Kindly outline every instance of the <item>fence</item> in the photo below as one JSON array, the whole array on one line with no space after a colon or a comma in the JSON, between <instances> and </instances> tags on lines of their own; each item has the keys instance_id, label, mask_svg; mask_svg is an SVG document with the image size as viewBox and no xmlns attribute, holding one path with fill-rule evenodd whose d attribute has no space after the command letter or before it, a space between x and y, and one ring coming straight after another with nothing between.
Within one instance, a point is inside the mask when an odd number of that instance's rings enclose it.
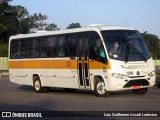
<instances>
[{"instance_id":1,"label":"fence","mask_svg":"<svg viewBox=\"0 0 160 120\"><path fill-rule=\"evenodd\" d=\"M8 70L8 57L0 57L0 70Z\"/></svg>"},{"instance_id":2,"label":"fence","mask_svg":"<svg viewBox=\"0 0 160 120\"><path fill-rule=\"evenodd\" d=\"M8 75L8 58L6 57L0 57L0 77L1 79L1 75Z\"/></svg>"}]
</instances>

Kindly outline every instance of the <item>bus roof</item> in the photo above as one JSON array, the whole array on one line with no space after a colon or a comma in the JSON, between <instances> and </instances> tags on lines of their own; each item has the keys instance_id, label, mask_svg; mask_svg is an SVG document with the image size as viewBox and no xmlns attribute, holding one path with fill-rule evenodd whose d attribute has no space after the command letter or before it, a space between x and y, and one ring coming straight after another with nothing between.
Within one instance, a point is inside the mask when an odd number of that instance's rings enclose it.
<instances>
[{"instance_id":1,"label":"bus roof","mask_svg":"<svg viewBox=\"0 0 160 120\"><path fill-rule=\"evenodd\" d=\"M103 30L137 30L135 28L131 27L117 26L103 26L98 29Z\"/></svg>"},{"instance_id":2,"label":"bus roof","mask_svg":"<svg viewBox=\"0 0 160 120\"><path fill-rule=\"evenodd\" d=\"M80 32L91 31L95 31L99 32L97 31L110 30L136 30L135 28L131 27L118 26L102 25L91 25L84 27L80 28L70 29L61 30L53 31L46 31L33 33L27 34L21 34L15 35L10 37L10 41L11 39L26 38L34 37L43 36L55 35L62 34L73 33Z\"/></svg>"}]
</instances>

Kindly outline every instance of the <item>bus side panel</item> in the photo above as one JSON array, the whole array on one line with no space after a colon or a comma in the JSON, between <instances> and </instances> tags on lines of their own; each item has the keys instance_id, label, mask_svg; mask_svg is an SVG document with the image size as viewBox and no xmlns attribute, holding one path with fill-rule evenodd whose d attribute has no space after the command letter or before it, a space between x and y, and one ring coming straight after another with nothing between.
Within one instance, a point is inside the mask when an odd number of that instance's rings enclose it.
<instances>
[{"instance_id":1,"label":"bus side panel","mask_svg":"<svg viewBox=\"0 0 160 120\"><path fill-rule=\"evenodd\" d=\"M14 60L12 61L9 62L10 71L9 69L10 73L10 78L11 82L12 82L24 85L31 85L31 82L26 79L27 76L25 66L25 60Z\"/></svg>"},{"instance_id":2,"label":"bus side panel","mask_svg":"<svg viewBox=\"0 0 160 120\"><path fill-rule=\"evenodd\" d=\"M79 88L77 73L77 62L76 58L75 60L73 60L66 58L61 58L63 59L58 59L52 60L52 63L51 61L53 71L52 73L54 77L53 81L53 85L54 87L58 86L56 87L71 88Z\"/></svg>"},{"instance_id":3,"label":"bus side panel","mask_svg":"<svg viewBox=\"0 0 160 120\"><path fill-rule=\"evenodd\" d=\"M18 79L16 73L14 69L9 69L9 74L10 82L17 83L18 83Z\"/></svg>"},{"instance_id":4,"label":"bus side panel","mask_svg":"<svg viewBox=\"0 0 160 120\"><path fill-rule=\"evenodd\" d=\"M31 80L33 86L34 82L33 84L33 75L36 75L40 77L41 82L42 86L45 86L52 87L53 83L52 82L53 75L52 77L52 71L51 67L50 60L27 60L26 63L26 72L28 76L28 80Z\"/></svg>"},{"instance_id":5,"label":"bus side panel","mask_svg":"<svg viewBox=\"0 0 160 120\"><path fill-rule=\"evenodd\" d=\"M78 79L77 74L77 70L73 69L72 70L70 69L59 69L54 71L56 71L56 73L61 73L57 75L59 76L57 76L59 80L60 79L62 81L61 86L64 88L79 88Z\"/></svg>"},{"instance_id":6,"label":"bus side panel","mask_svg":"<svg viewBox=\"0 0 160 120\"><path fill-rule=\"evenodd\" d=\"M108 90L108 84L109 80L108 82L109 72L111 68L110 61L108 58L108 63L107 64L103 64L103 63L90 59L89 62L90 76L91 85L91 89L94 90L95 80L94 82L95 78L95 77L99 76L99 77L103 78L104 82L105 82L106 90Z\"/></svg>"}]
</instances>

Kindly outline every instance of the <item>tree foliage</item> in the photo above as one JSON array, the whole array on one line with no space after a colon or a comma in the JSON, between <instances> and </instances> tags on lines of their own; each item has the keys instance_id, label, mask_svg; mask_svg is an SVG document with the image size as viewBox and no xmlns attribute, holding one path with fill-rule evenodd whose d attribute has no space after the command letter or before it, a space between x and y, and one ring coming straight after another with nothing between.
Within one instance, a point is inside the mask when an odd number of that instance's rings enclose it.
<instances>
[{"instance_id":1,"label":"tree foliage","mask_svg":"<svg viewBox=\"0 0 160 120\"><path fill-rule=\"evenodd\" d=\"M160 59L160 51L159 53L160 49L160 38L159 40L158 36L151 34L149 34L146 30L145 32L141 34L145 40L150 50L151 54L154 60L155 59Z\"/></svg>"},{"instance_id":2,"label":"tree foliage","mask_svg":"<svg viewBox=\"0 0 160 120\"><path fill-rule=\"evenodd\" d=\"M0 57L7 57L8 55L8 43L2 43L4 44L0 43Z\"/></svg>"},{"instance_id":3,"label":"tree foliage","mask_svg":"<svg viewBox=\"0 0 160 120\"><path fill-rule=\"evenodd\" d=\"M8 3L12 1L13 0L0 0L0 56L7 56L8 45L7 47L8 41L10 36L18 34L24 34L29 33L33 30L44 30L45 28L48 30L56 30L54 29L57 25L53 23L49 24L46 24L45 20L48 18L46 15L42 15L41 13L36 13L32 15L30 15L25 7L19 5L15 5L13 6Z\"/></svg>"},{"instance_id":4,"label":"tree foliage","mask_svg":"<svg viewBox=\"0 0 160 120\"><path fill-rule=\"evenodd\" d=\"M29 14L26 8L22 6L18 5L15 5L13 6L8 3L13 0L1 0L0 3L0 41L1 43L8 42L8 40L11 35L20 34L24 34L29 33L33 31L40 30L45 30L46 27L48 31L49 30L55 30L54 27L54 26L58 26L57 25L53 23L49 24L48 25L45 21L48 17L45 15L40 14L42 13L34 13L33 15L29 15Z\"/></svg>"},{"instance_id":5,"label":"tree foliage","mask_svg":"<svg viewBox=\"0 0 160 120\"><path fill-rule=\"evenodd\" d=\"M3 42L7 39L9 38L7 37L13 34L16 34L17 29L16 28L18 27L18 23L17 14L14 10L14 9L11 5L10 6L8 2L12 1L10 0L1 0L0 5L0 30L1 28L0 33L0 40Z\"/></svg>"},{"instance_id":6,"label":"tree foliage","mask_svg":"<svg viewBox=\"0 0 160 120\"><path fill-rule=\"evenodd\" d=\"M56 24L52 23L53 24L48 24L45 29L45 30L50 31L59 30L60 29Z\"/></svg>"},{"instance_id":7,"label":"tree foliage","mask_svg":"<svg viewBox=\"0 0 160 120\"><path fill-rule=\"evenodd\" d=\"M31 31L42 30L44 30L46 25L46 23L44 22L48 17L46 15L42 15L41 13L36 14L38 13L34 13L33 15L30 15L28 19L29 19L29 27Z\"/></svg>"},{"instance_id":8,"label":"tree foliage","mask_svg":"<svg viewBox=\"0 0 160 120\"><path fill-rule=\"evenodd\" d=\"M81 27L80 23L73 23L69 24L69 25L66 29L79 28Z\"/></svg>"}]
</instances>

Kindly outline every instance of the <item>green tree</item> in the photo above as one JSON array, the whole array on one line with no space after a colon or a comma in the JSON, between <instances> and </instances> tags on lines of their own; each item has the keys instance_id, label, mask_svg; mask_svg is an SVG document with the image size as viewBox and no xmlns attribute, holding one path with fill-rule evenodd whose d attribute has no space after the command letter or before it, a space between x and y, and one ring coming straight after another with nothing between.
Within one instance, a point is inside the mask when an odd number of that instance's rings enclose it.
<instances>
[{"instance_id":1,"label":"green tree","mask_svg":"<svg viewBox=\"0 0 160 120\"><path fill-rule=\"evenodd\" d=\"M6 52L8 48L7 44L10 36L18 34L22 34L31 33L29 32L33 29L38 30L44 30L46 26L47 25L48 28L47 29L53 30L54 26L55 28L54 24L52 24L48 25L45 22L45 21L48 17L45 15L40 14L42 13L36 13L32 15L30 15L25 7L19 5L15 5L13 6L8 3L12 1L13 0L0 0L0 49L0 56L7 56L7 52Z\"/></svg>"},{"instance_id":2,"label":"green tree","mask_svg":"<svg viewBox=\"0 0 160 120\"><path fill-rule=\"evenodd\" d=\"M1 23L0 24L0 37L3 33L4 32L5 32L7 28L6 27L6 26Z\"/></svg>"},{"instance_id":3,"label":"green tree","mask_svg":"<svg viewBox=\"0 0 160 120\"><path fill-rule=\"evenodd\" d=\"M151 54L154 60L155 59L160 59L160 51L159 53L160 49L160 38L159 40L158 36L151 34L149 34L146 30L145 32L141 34L145 40L150 50Z\"/></svg>"},{"instance_id":4,"label":"green tree","mask_svg":"<svg viewBox=\"0 0 160 120\"><path fill-rule=\"evenodd\" d=\"M4 44L0 43L0 57L7 57L8 55L8 43L2 43Z\"/></svg>"},{"instance_id":5,"label":"green tree","mask_svg":"<svg viewBox=\"0 0 160 120\"><path fill-rule=\"evenodd\" d=\"M45 29L45 30L50 31L59 30L60 29L56 24L52 23L50 24L48 24Z\"/></svg>"},{"instance_id":6,"label":"green tree","mask_svg":"<svg viewBox=\"0 0 160 120\"><path fill-rule=\"evenodd\" d=\"M1 28L0 33L0 41L3 42L7 42L10 35L16 34L17 33L18 23L17 13L15 12L13 8L9 3L9 2L13 0L1 0L0 5L0 30Z\"/></svg>"},{"instance_id":7,"label":"green tree","mask_svg":"<svg viewBox=\"0 0 160 120\"><path fill-rule=\"evenodd\" d=\"M71 25L70 23L66 29L79 28L82 26L78 23L71 23Z\"/></svg>"},{"instance_id":8,"label":"green tree","mask_svg":"<svg viewBox=\"0 0 160 120\"><path fill-rule=\"evenodd\" d=\"M27 15L29 14L26 8L19 5L15 5L17 6L12 6L12 8L17 15L16 17L20 20L29 16Z\"/></svg>"},{"instance_id":9,"label":"green tree","mask_svg":"<svg viewBox=\"0 0 160 120\"><path fill-rule=\"evenodd\" d=\"M27 10L27 9L21 6L17 5L18 6L13 6L14 12L17 13L17 16L16 16L18 20L19 24L18 22L17 34L20 33L18 34L22 33L21 34L29 33L29 20L28 16L29 18L29 14Z\"/></svg>"},{"instance_id":10,"label":"green tree","mask_svg":"<svg viewBox=\"0 0 160 120\"><path fill-rule=\"evenodd\" d=\"M38 13L34 13L34 14L29 16L29 27L31 30L32 31L40 30L44 30L46 25L46 23L44 22L48 17L46 15L42 15L41 13L36 14Z\"/></svg>"}]
</instances>

